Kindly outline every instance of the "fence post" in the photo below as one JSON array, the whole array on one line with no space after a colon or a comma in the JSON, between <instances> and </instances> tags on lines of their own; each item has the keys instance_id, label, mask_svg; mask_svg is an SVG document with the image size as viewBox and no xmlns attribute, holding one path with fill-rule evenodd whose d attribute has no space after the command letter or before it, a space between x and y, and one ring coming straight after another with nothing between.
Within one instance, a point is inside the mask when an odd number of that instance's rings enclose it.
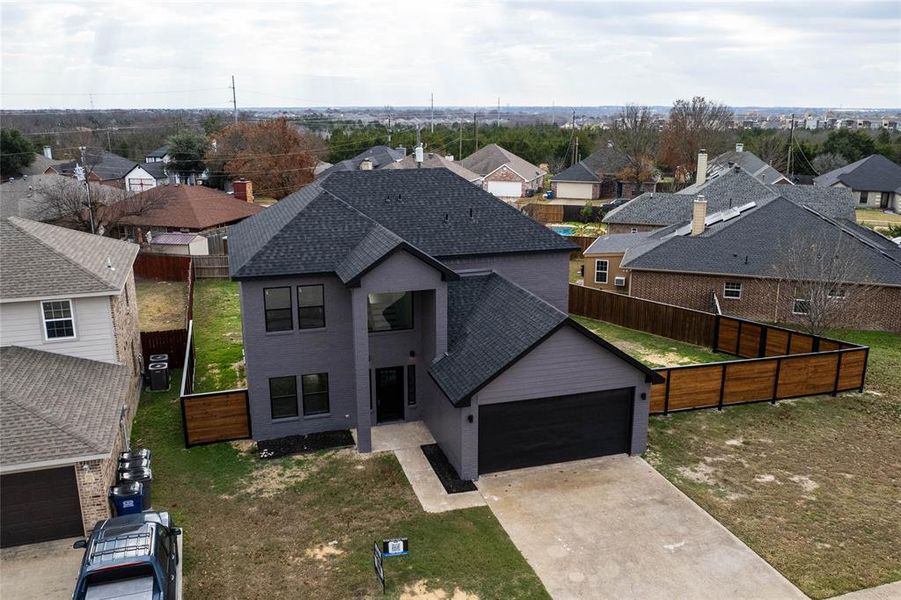
<instances>
[{"instance_id":1,"label":"fence post","mask_svg":"<svg viewBox=\"0 0 901 600\"><path fill-rule=\"evenodd\" d=\"M664 411L664 416L667 416L669 411L669 396L671 373L672 369L667 369L667 374L665 386Z\"/></svg>"},{"instance_id":2,"label":"fence post","mask_svg":"<svg viewBox=\"0 0 901 600\"><path fill-rule=\"evenodd\" d=\"M773 391L771 403L775 406L778 394L779 378L780 375L782 358L777 356L776 363L776 369L774 381Z\"/></svg>"},{"instance_id":3,"label":"fence post","mask_svg":"<svg viewBox=\"0 0 901 600\"><path fill-rule=\"evenodd\" d=\"M721 380L719 395L718 410L722 412L724 401L724 396L726 380L727 363L723 363L722 367Z\"/></svg>"},{"instance_id":4,"label":"fence post","mask_svg":"<svg viewBox=\"0 0 901 600\"><path fill-rule=\"evenodd\" d=\"M718 347L720 327L720 316L718 313L714 318L714 325L713 340L712 349L714 352L718 351Z\"/></svg>"},{"instance_id":5,"label":"fence post","mask_svg":"<svg viewBox=\"0 0 901 600\"><path fill-rule=\"evenodd\" d=\"M861 381L859 389L861 393L864 391L865 381L868 364L868 357L869 347L866 347L864 355L864 365L861 377Z\"/></svg>"},{"instance_id":6,"label":"fence post","mask_svg":"<svg viewBox=\"0 0 901 600\"><path fill-rule=\"evenodd\" d=\"M842 358L843 352L839 351L837 352L836 371L834 382L834 386L832 394L833 397L837 396L838 389L842 363Z\"/></svg>"}]
</instances>

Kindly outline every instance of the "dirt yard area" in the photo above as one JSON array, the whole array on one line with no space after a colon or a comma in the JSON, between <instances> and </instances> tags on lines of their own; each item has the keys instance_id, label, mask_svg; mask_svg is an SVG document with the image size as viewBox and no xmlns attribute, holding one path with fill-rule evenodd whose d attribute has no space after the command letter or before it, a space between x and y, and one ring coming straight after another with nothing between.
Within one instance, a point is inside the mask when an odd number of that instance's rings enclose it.
<instances>
[{"instance_id":1,"label":"dirt yard area","mask_svg":"<svg viewBox=\"0 0 901 600\"><path fill-rule=\"evenodd\" d=\"M140 279L135 282L139 311L140 331L163 331L185 328L185 318L187 307L187 283L176 281L157 281Z\"/></svg>"}]
</instances>

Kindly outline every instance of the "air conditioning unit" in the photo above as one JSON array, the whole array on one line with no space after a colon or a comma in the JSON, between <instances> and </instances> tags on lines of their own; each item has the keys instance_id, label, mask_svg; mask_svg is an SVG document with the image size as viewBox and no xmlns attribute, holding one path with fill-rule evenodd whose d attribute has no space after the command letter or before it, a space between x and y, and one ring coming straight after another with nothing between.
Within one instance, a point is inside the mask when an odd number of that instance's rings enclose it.
<instances>
[{"instance_id":1,"label":"air conditioning unit","mask_svg":"<svg viewBox=\"0 0 901 600\"><path fill-rule=\"evenodd\" d=\"M626 278L623 276L619 276L614 278L614 285L618 287L624 287L626 284Z\"/></svg>"}]
</instances>

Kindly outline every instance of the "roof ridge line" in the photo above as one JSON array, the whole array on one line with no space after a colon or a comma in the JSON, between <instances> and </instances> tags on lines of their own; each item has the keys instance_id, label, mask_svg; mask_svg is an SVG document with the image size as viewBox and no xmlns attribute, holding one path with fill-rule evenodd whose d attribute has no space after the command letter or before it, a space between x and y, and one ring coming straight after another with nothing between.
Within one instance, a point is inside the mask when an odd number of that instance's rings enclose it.
<instances>
[{"instance_id":1,"label":"roof ridge line","mask_svg":"<svg viewBox=\"0 0 901 600\"><path fill-rule=\"evenodd\" d=\"M108 282L84 267L66 255L57 250L53 247L49 245L40 238L35 236L30 232L20 227L13 219L21 219L21 217L9 217L9 222L20 231L56 255L62 258L79 270L83 272L93 279L108 287L112 291L118 291L120 288L115 288ZM97 235L95 234L90 234L76 230L69 230L88 235ZM41 225L45 223L35 222ZM104 236L98 236L102 239Z\"/></svg>"},{"instance_id":2,"label":"roof ridge line","mask_svg":"<svg viewBox=\"0 0 901 600\"><path fill-rule=\"evenodd\" d=\"M901 261L890 255L870 241L847 229L841 224L827 216L819 212L808 206L801 206L806 210L838 229L842 233L861 243L863 246L876 253L885 259L901 267Z\"/></svg>"}]
</instances>

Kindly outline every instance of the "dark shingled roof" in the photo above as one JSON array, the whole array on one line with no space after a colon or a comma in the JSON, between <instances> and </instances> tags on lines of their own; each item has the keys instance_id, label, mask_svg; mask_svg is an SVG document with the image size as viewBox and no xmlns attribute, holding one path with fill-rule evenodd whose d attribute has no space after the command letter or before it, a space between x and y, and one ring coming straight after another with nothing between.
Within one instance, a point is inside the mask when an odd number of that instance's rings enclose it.
<instances>
[{"instance_id":1,"label":"dark shingled roof","mask_svg":"<svg viewBox=\"0 0 901 600\"><path fill-rule=\"evenodd\" d=\"M751 277L775 277L788 252L797 241L807 239L844 241L848 243L847 250L855 252L861 281L891 285L901 285L901 249L891 241L851 221L830 218L782 197L764 201L759 206L736 218L710 226L699 236L673 234L675 228L655 232L646 243L635 246L640 251L624 258L623 266L629 269L736 275Z\"/></svg>"},{"instance_id":2,"label":"dark shingled roof","mask_svg":"<svg viewBox=\"0 0 901 600\"><path fill-rule=\"evenodd\" d=\"M839 183L855 190L883 192L901 192L901 166L881 155L874 154L858 161L823 174L813 180L816 186L829 187Z\"/></svg>"},{"instance_id":3,"label":"dark shingled roof","mask_svg":"<svg viewBox=\"0 0 901 600\"><path fill-rule=\"evenodd\" d=\"M370 148L349 159L338 162L325 169L318 174L316 178L323 178L335 172L359 170L361 164L365 159L369 159L372 163L373 169L381 169L392 163L402 160L405 156L405 151L382 145L378 145Z\"/></svg>"},{"instance_id":4,"label":"dark shingled roof","mask_svg":"<svg viewBox=\"0 0 901 600\"><path fill-rule=\"evenodd\" d=\"M714 179L726 173L735 166L739 167L763 184L774 184L781 181L787 185L791 184L787 178L752 152L744 150L740 152L733 150L718 155L709 162L706 174L708 180ZM697 183L689 188L691 193L696 192Z\"/></svg>"},{"instance_id":5,"label":"dark shingled roof","mask_svg":"<svg viewBox=\"0 0 901 600\"><path fill-rule=\"evenodd\" d=\"M127 367L118 365L14 346L0 347L0 377L3 393L0 397L0 466L7 467L45 461L57 461L110 454L117 434L121 408L134 391L135 382Z\"/></svg>"},{"instance_id":6,"label":"dark shingled roof","mask_svg":"<svg viewBox=\"0 0 901 600\"><path fill-rule=\"evenodd\" d=\"M336 172L307 186L259 214L229 228L230 274L235 278L340 272L348 276L359 268L348 266L373 257L373 251L385 251L396 237L418 251L437 260L457 256L527 252L571 251L575 248L570 242L495 197L445 169L396 170ZM365 242L376 223L383 229Z\"/></svg>"},{"instance_id":7,"label":"dark shingled roof","mask_svg":"<svg viewBox=\"0 0 901 600\"><path fill-rule=\"evenodd\" d=\"M808 206L832 218L854 219L853 199L849 190L820 188L812 186L766 185L741 168L734 168L729 172L696 188L695 193L668 193L648 192L609 212L603 219L604 223L657 225L664 226L685 221L691 218L693 201L697 194L703 194L708 204L707 214L743 205L749 202L760 202L781 196L801 206Z\"/></svg>"},{"instance_id":8,"label":"dark shingled roof","mask_svg":"<svg viewBox=\"0 0 901 600\"><path fill-rule=\"evenodd\" d=\"M150 162L140 163L138 166L145 170L148 174L152 175L155 179L159 180L166 179L167 175L165 171L166 165L161 160L156 162Z\"/></svg>"},{"instance_id":9,"label":"dark shingled roof","mask_svg":"<svg viewBox=\"0 0 901 600\"><path fill-rule=\"evenodd\" d=\"M107 151L89 152L86 157L84 165L86 171L92 173L103 181L122 179L129 172L139 163ZM74 176L74 168L81 162L70 161L51 166L59 175Z\"/></svg>"},{"instance_id":10,"label":"dark shingled roof","mask_svg":"<svg viewBox=\"0 0 901 600\"><path fill-rule=\"evenodd\" d=\"M600 178L581 162L579 162L572 165L567 169L551 178L552 182L581 182L592 183L600 181Z\"/></svg>"},{"instance_id":11,"label":"dark shingled roof","mask_svg":"<svg viewBox=\"0 0 901 600\"><path fill-rule=\"evenodd\" d=\"M165 155L169 153L169 145L164 145L152 151L145 155L146 158L161 158L165 157Z\"/></svg>"},{"instance_id":12,"label":"dark shingled roof","mask_svg":"<svg viewBox=\"0 0 901 600\"><path fill-rule=\"evenodd\" d=\"M522 158L496 144L488 144L461 160L460 165L479 175L486 176L503 166L506 166L522 177L526 181L531 181L546 174L546 172Z\"/></svg>"}]
</instances>

